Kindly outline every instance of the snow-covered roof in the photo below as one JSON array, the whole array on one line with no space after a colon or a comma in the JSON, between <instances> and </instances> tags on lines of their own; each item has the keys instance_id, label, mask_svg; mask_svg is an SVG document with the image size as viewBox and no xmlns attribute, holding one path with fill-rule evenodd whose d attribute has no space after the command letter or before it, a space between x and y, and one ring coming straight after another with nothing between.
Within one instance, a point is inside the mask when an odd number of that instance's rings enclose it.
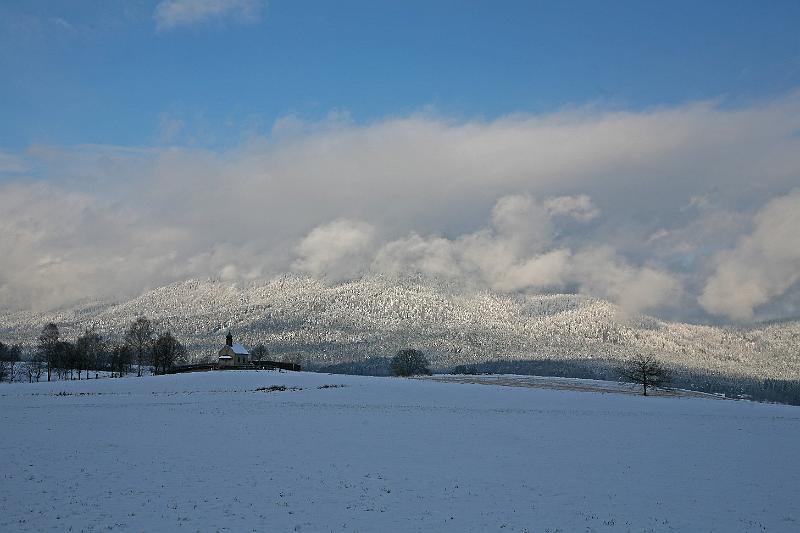
<instances>
[{"instance_id":1,"label":"snow-covered roof","mask_svg":"<svg viewBox=\"0 0 800 533\"><path fill-rule=\"evenodd\" d=\"M232 348L235 354L240 355L249 355L248 351L245 347L238 343L234 343L236 344L233 344Z\"/></svg>"}]
</instances>

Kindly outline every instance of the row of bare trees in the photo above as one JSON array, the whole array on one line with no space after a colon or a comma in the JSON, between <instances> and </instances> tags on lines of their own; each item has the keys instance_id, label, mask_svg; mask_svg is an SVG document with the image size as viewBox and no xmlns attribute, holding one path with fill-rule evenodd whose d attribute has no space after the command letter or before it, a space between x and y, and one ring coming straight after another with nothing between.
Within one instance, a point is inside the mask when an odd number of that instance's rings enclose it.
<instances>
[{"instance_id":1,"label":"row of bare trees","mask_svg":"<svg viewBox=\"0 0 800 533\"><path fill-rule=\"evenodd\" d=\"M7 379L13 381L18 375L22 351L21 346L17 345L7 345L1 342L0 343L0 382L1 382Z\"/></svg>"},{"instance_id":2,"label":"row of bare trees","mask_svg":"<svg viewBox=\"0 0 800 533\"><path fill-rule=\"evenodd\" d=\"M138 377L149 369L156 374L168 373L175 365L186 362L186 349L170 331L157 332L148 318L139 317L129 325L120 341L110 342L102 337L95 329L88 329L73 342L62 339L57 324L51 323L44 326L39 336L36 349L23 360L22 348L18 345L10 346L0 343L0 381L26 379L30 382L46 378L49 382L54 376L59 379L89 378L89 372L110 372L112 376L122 376L136 371Z\"/></svg>"}]
</instances>

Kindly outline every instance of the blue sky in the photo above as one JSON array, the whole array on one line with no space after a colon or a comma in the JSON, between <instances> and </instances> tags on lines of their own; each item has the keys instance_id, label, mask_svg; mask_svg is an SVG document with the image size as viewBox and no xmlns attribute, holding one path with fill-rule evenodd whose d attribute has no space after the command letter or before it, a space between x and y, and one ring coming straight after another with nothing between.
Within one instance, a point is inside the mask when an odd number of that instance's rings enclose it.
<instances>
[{"instance_id":1,"label":"blue sky","mask_svg":"<svg viewBox=\"0 0 800 533\"><path fill-rule=\"evenodd\" d=\"M79 1L5 0L0 13L0 309L50 309L90 298L118 300L170 282L209 277L250 282L288 273L340 282L371 274L420 274L501 292L579 292L612 301L626 311L699 322L743 322L800 317L800 2L674 1L536 2L205 0L91 0Z\"/></svg>"},{"instance_id":2,"label":"blue sky","mask_svg":"<svg viewBox=\"0 0 800 533\"><path fill-rule=\"evenodd\" d=\"M83 1L74 2L10 1L0 5L0 70L5 81L0 86L0 148L17 149L33 144L81 144L151 145L166 140L212 145L230 145L248 132L268 131L276 119L289 114L314 120L334 111L347 112L359 123L428 108L450 117L495 117L511 113L539 113L585 103L634 109L716 98L733 105L779 95L800 86L800 3L792 1L592 2L347 1L343 2L220 0L231 5L228 11L159 27L155 2ZM185 124L184 137L164 137L163 125L168 118Z\"/></svg>"}]
</instances>

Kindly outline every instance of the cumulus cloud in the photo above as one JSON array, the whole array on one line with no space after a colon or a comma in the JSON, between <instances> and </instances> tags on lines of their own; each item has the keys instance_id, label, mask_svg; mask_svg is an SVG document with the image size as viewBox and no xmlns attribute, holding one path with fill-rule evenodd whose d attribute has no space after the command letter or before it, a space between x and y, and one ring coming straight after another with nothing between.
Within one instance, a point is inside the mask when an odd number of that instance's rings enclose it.
<instances>
[{"instance_id":1,"label":"cumulus cloud","mask_svg":"<svg viewBox=\"0 0 800 533\"><path fill-rule=\"evenodd\" d=\"M528 289L543 289L562 286L566 279L568 250L552 248L553 228L549 214L543 205L528 195L511 195L499 199L492 210L489 223L478 230L449 239L441 236L425 237L415 234L388 242L378 250L371 267L374 272L398 276L419 273L432 277L440 277L485 286L502 291L512 291Z\"/></svg>"},{"instance_id":2,"label":"cumulus cloud","mask_svg":"<svg viewBox=\"0 0 800 533\"><path fill-rule=\"evenodd\" d=\"M731 316L710 279L735 267L735 280L745 279L743 266L761 254L777 265L755 277L762 296L748 298L757 319L761 299L792 298L793 288L783 289L790 261L771 245L741 244L765 238L753 228L779 226L770 206L797 186L800 173L800 97L792 95L771 102L733 110L706 103L643 111L572 110L545 115L503 117L492 121L456 121L430 114L415 114L360 124L340 114L311 124L294 117L276 122L274 130L225 151L182 147L36 146L10 155L13 166L35 166L39 181L4 174L0 184L0 301L5 307L53 307L85 297L122 298L154 286L191 277L254 279L291 271L342 279L369 271L396 273L416 271L505 291L575 290L612 299L631 309L653 310L681 301L673 308Z\"/></svg>"},{"instance_id":3,"label":"cumulus cloud","mask_svg":"<svg viewBox=\"0 0 800 533\"><path fill-rule=\"evenodd\" d=\"M182 26L194 26L216 20L230 20L242 23L253 23L260 20L264 5L263 0L163 0L157 4L154 13L157 30L167 30Z\"/></svg>"},{"instance_id":4,"label":"cumulus cloud","mask_svg":"<svg viewBox=\"0 0 800 533\"><path fill-rule=\"evenodd\" d=\"M551 210L552 206L582 206L577 210L568 210L579 221L591 210L593 218L600 214L587 197L557 197L538 202L531 196L513 195L499 199L494 207L488 226L453 239L436 236L426 238L416 235L388 242L377 253L371 268L376 272L393 275L407 275L416 273L474 284L505 292L528 290L562 290L574 286L583 292L614 301L627 311L635 313L672 304L679 299L682 289L679 281L667 272L648 266L636 266L621 258L609 246L595 247L591 245L575 250L564 247L557 237L557 223L551 220L564 212L559 209Z\"/></svg>"},{"instance_id":5,"label":"cumulus cloud","mask_svg":"<svg viewBox=\"0 0 800 533\"><path fill-rule=\"evenodd\" d=\"M716 269L707 282L699 300L702 306L711 313L724 315L737 320L748 320L753 317L754 309L783 294L800 280L800 189L796 189L769 202L755 217L753 232L742 237L734 249L720 252L715 257Z\"/></svg>"},{"instance_id":6,"label":"cumulus cloud","mask_svg":"<svg viewBox=\"0 0 800 533\"><path fill-rule=\"evenodd\" d=\"M97 203L96 199L86 194L65 191L50 185L38 183L29 185L7 184L0 193L0 247L3 251L0 272L0 300L7 306L27 308L45 308L106 293L110 284L118 284L120 291L127 292L133 287L140 288L153 273L152 268L171 268L167 257L156 266L157 259L150 257L143 259L138 252L153 240L153 247L176 245L181 237L167 228L156 228L125 209L112 210ZM152 236L147 230L157 230Z\"/></svg>"},{"instance_id":7,"label":"cumulus cloud","mask_svg":"<svg viewBox=\"0 0 800 533\"><path fill-rule=\"evenodd\" d=\"M339 220L315 228L305 237L299 243L296 248L297 258L293 264L295 270L317 277L322 277L337 281L353 278L362 273L365 261L369 254L374 238L374 229L371 225L362 222L346 220Z\"/></svg>"},{"instance_id":8,"label":"cumulus cloud","mask_svg":"<svg viewBox=\"0 0 800 533\"><path fill-rule=\"evenodd\" d=\"M545 203L545 207L552 215L568 215L582 222L587 222L593 219L599 215L599 211L593 204L589 196L584 194L573 196L564 196L550 199Z\"/></svg>"},{"instance_id":9,"label":"cumulus cloud","mask_svg":"<svg viewBox=\"0 0 800 533\"><path fill-rule=\"evenodd\" d=\"M617 303L626 311L636 313L677 303L682 293L682 286L676 277L660 269L645 265L641 266L632 265L619 256L614 250L607 246L591 247L573 255L570 273L582 292L606 299Z\"/></svg>"}]
</instances>

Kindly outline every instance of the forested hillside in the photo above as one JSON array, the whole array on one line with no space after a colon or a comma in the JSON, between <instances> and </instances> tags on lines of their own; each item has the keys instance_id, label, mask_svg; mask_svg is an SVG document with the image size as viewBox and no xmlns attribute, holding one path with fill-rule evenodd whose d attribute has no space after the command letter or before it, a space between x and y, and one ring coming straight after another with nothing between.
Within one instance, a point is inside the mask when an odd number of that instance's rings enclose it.
<instances>
[{"instance_id":1,"label":"forested hillside","mask_svg":"<svg viewBox=\"0 0 800 533\"><path fill-rule=\"evenodd\" d=\"M169 328L181 338L196 361L212 355L223 341L224 330L231 327L238 341L248 346L265 341L274 357L299 357L305 365L313 367L390 355L407 345L425 351L436 369L447 369L455 365L504 360L613 360L648 351L675 367L753 378L800 379L800 322L794 321L747 328L702 326L668 322L645 316L627 316L609 302L579 295L500 295L416 279L400 281L374 276L333 286L314 279L283 276L269 281L245 285L213 280L193 280L158 288L131 300L115 304L93 302L60 311L44 313L17 312L0 315L0 334L6 342L21 342L30 349L44 323L57 322L64 336L75 336L92 325L110 339L119 334L137 317L145 315L163 329Z\"/></svg>"}]
</instances>

